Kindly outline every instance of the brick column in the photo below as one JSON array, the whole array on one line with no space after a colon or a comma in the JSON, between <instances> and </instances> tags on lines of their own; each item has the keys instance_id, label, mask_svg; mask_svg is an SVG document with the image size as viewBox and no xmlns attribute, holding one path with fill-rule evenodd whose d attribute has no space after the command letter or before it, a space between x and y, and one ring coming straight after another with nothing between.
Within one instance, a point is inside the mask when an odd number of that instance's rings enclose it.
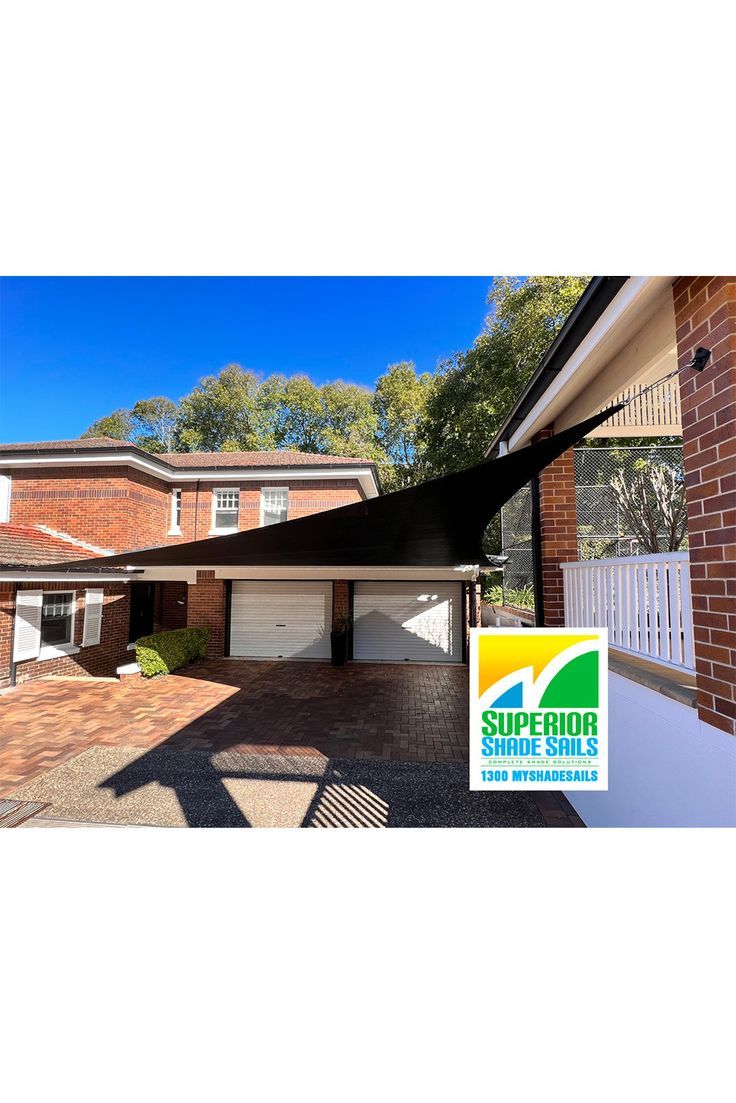
<instances>
[{"instance_id":1,"label":"brick column","mask_svg":"<svg viewBox=\"0 0 736 1103\"><path fill-rule=\"evenodd\" d=\"M679 367L689 363L697 346L709 348L713 354L703 373L688 371L680 376L684 461L691 571L698 711L700 719L730 734L736 734L736 475L736 277L680 277L673 285Z\"/></svg>"},{"instance_id":2,"label":"brick column","mask_svg":"<svg viewBox=\"0 0 736 1103\"><path fill-rule=\"evenodd\" d=\"M197 584L189 585L187 603L187 626L204 626L210 629L207 651L207 657L222 657L224 653L226 609L225 582L214 577L214 570L199 570L197 574Z\"/></svg>"},{"instance_id":3,"label":"brick column","mask_svg":"<svg viewBox=\"0 0 736 1103\"><path fill-rule=\"evenodd\" d=\"M576 561L578 557L576 503L573 450L569 449L541 472L538 478L539 487L541 565L544 602L544 625L552 627L564 626L564 579L560 566L561 562ZM553 436L554 430L550 426L535 435L535 442Z\"/></svg>"},{"instance_id":4,"label":"brick column","mask_svg":"<svg viewBox=\"0 0 736 1103\"><path fill-rule=\"evenodd\" d=\"M10 683L10 673L12 661L14 625L15 586L11 583L0 583L0 689L8 687Z\"/></svg>"},{"instance_id":5,"label":"brick column","mask_svg":"<svg viewBox=\"0 0 736 1103\"><path fill-rule=\"evenodd\" d=\"M335 580L333 583L333 601L332 618L334 627L338 617L348 615L350 610L349 591L349 583L345 580Z\"/></svg>"}]
</instances>

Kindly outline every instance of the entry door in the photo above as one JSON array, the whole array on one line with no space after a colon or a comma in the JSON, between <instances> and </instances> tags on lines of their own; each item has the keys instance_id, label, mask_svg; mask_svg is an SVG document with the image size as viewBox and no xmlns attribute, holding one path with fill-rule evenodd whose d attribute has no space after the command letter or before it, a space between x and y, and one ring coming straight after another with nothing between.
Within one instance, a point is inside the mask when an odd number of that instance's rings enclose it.
<instances>
[{"instance_id":1,"label":"entry door","mask_svg":"<svg viewBox=\"0 0 736 1103\"><path fill-rule=\"evenodd\" d=\"M131 583L130 606L129 642L133 642L141 637L149 635L153 632L154 616L155 583Z\"/></svg>"},{"instance_id":2,"label":"entry door","mask_svg":"<svg viewBox=\"0 0 736 1103\"><path fill-rule=\"evenodd\" d=\"M328 659L330 655L330 630L332 618L332 582L274 581L270 582L234 581L232 587L230 646L230 656L257 658Z\"/></svg>"},{"instance_id":3,"label":"entry door","mask_svg":"<svg viewBox=\"0 0 736 1103\"><path fill-rule=\"evenodd\" d=\"M414 582L359 582L354 587L354 620L353 653L356 660L393 661L462 662L462 588L460 583Z\"/></svg>"}]
</instances>

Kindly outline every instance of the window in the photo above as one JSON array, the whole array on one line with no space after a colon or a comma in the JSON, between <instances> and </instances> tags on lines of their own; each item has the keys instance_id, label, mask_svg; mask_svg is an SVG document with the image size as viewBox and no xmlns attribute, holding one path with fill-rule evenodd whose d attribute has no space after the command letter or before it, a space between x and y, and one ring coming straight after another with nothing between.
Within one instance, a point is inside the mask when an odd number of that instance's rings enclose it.
<instances>
[{"instance_id":1,"label":"window","mask_svg":"<svg viewBox=\"0 0 736 1103\"><path fill-rule=\"evenodd\" d=\"M177 488L171 491L171 497L170 534L179 534L181 530L182 490Z\"/></svg>"},{"instance_id":2,"label":"window","mask_svg":"<svg viewBox=\"0 0 736 1103\"><path fill-rule=\"evenodd\" d=\"M237 531L238 527L239 499L239 490L222 489L213 491L213 531L220 532Z\"/></svg>"},{"instance_id":3,"label":"window","mask_svg":"<svg viewBox=\"0 0 736 1103\"><path fill-rule=\"evenodd\" d=\"M74 592L69 592L43 593L41 624L41 636L40 640L41 648L61 648L66 645L73 646L74 610Z\"/></svg>"},{"instance_id":4,"label":"window","mask_svg":"<svg viewBox=\"0 0 736 1103\"><path fill-rule=\"evenodd\" d=\"M11 477L7 475L0 475L0 522L8 522L10 518Z\"/></svg>"},{"instance_id":5,"label":"window","mask_svg":"<svg viewBox=\"0 0 736 1103\"><path fill-rule=\"evenodd\" d=\"M286 521L288 513L288 488L269 487L261 490L261 525L266 526Z\"/></svg>"}]
</instances>

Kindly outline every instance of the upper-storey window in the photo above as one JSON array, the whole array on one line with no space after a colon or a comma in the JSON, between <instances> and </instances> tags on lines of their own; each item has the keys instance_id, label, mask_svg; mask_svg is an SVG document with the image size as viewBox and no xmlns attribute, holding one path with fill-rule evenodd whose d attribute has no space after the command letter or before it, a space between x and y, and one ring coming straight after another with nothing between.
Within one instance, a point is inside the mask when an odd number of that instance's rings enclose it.
<instances>
[{"instance_id":1,"label":"upper-storey window","mask_svg":"<svg viewBox=\"0 0 736 1103\"><path fill-rule=\"evenodd\" d=\"M171 490L170 519L170 523L169 534L179 534L181 531L182 489L177 488Z\"/></svg>"},{"instance_id":2,"label":"upper-storey window","mask_svg":"<svg viewBox=\"0 0 736 1103\"><path fill-rule=\"evenodd\" d=\"M217 489L213 491L213 519L212 530L216 532L228 532L237 531L238 527L239 501L239 490Z\"/></svg>"},{"instance_id":3,"label":"upper-storey window","mask_svg":"<svg viewBox=\"0 0 736 1103\"><path fill-rule=\"evenodd\" d=\"M261 490L261 526L276 524L287 520L288 512L288 488L268 487Z\"/></svg>"}]
</instances>

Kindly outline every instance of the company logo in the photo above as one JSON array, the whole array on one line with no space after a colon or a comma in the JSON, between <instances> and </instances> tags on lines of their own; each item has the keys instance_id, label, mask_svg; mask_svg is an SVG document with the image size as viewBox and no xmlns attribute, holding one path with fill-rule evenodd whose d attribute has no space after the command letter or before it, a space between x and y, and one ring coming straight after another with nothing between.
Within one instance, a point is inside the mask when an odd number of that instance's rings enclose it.
<instances>
[{"instance_id":1,"label":"company logo","mask_svg":"<svg viewBox=\"0 0 736 1103\"><path fill-rule=\"evenodd\" d=\"M470 713L471 789L572 788L607 789L607 639L605 630L537 629L473 629L470 642Z\"/></svg>"}]
</instances>

